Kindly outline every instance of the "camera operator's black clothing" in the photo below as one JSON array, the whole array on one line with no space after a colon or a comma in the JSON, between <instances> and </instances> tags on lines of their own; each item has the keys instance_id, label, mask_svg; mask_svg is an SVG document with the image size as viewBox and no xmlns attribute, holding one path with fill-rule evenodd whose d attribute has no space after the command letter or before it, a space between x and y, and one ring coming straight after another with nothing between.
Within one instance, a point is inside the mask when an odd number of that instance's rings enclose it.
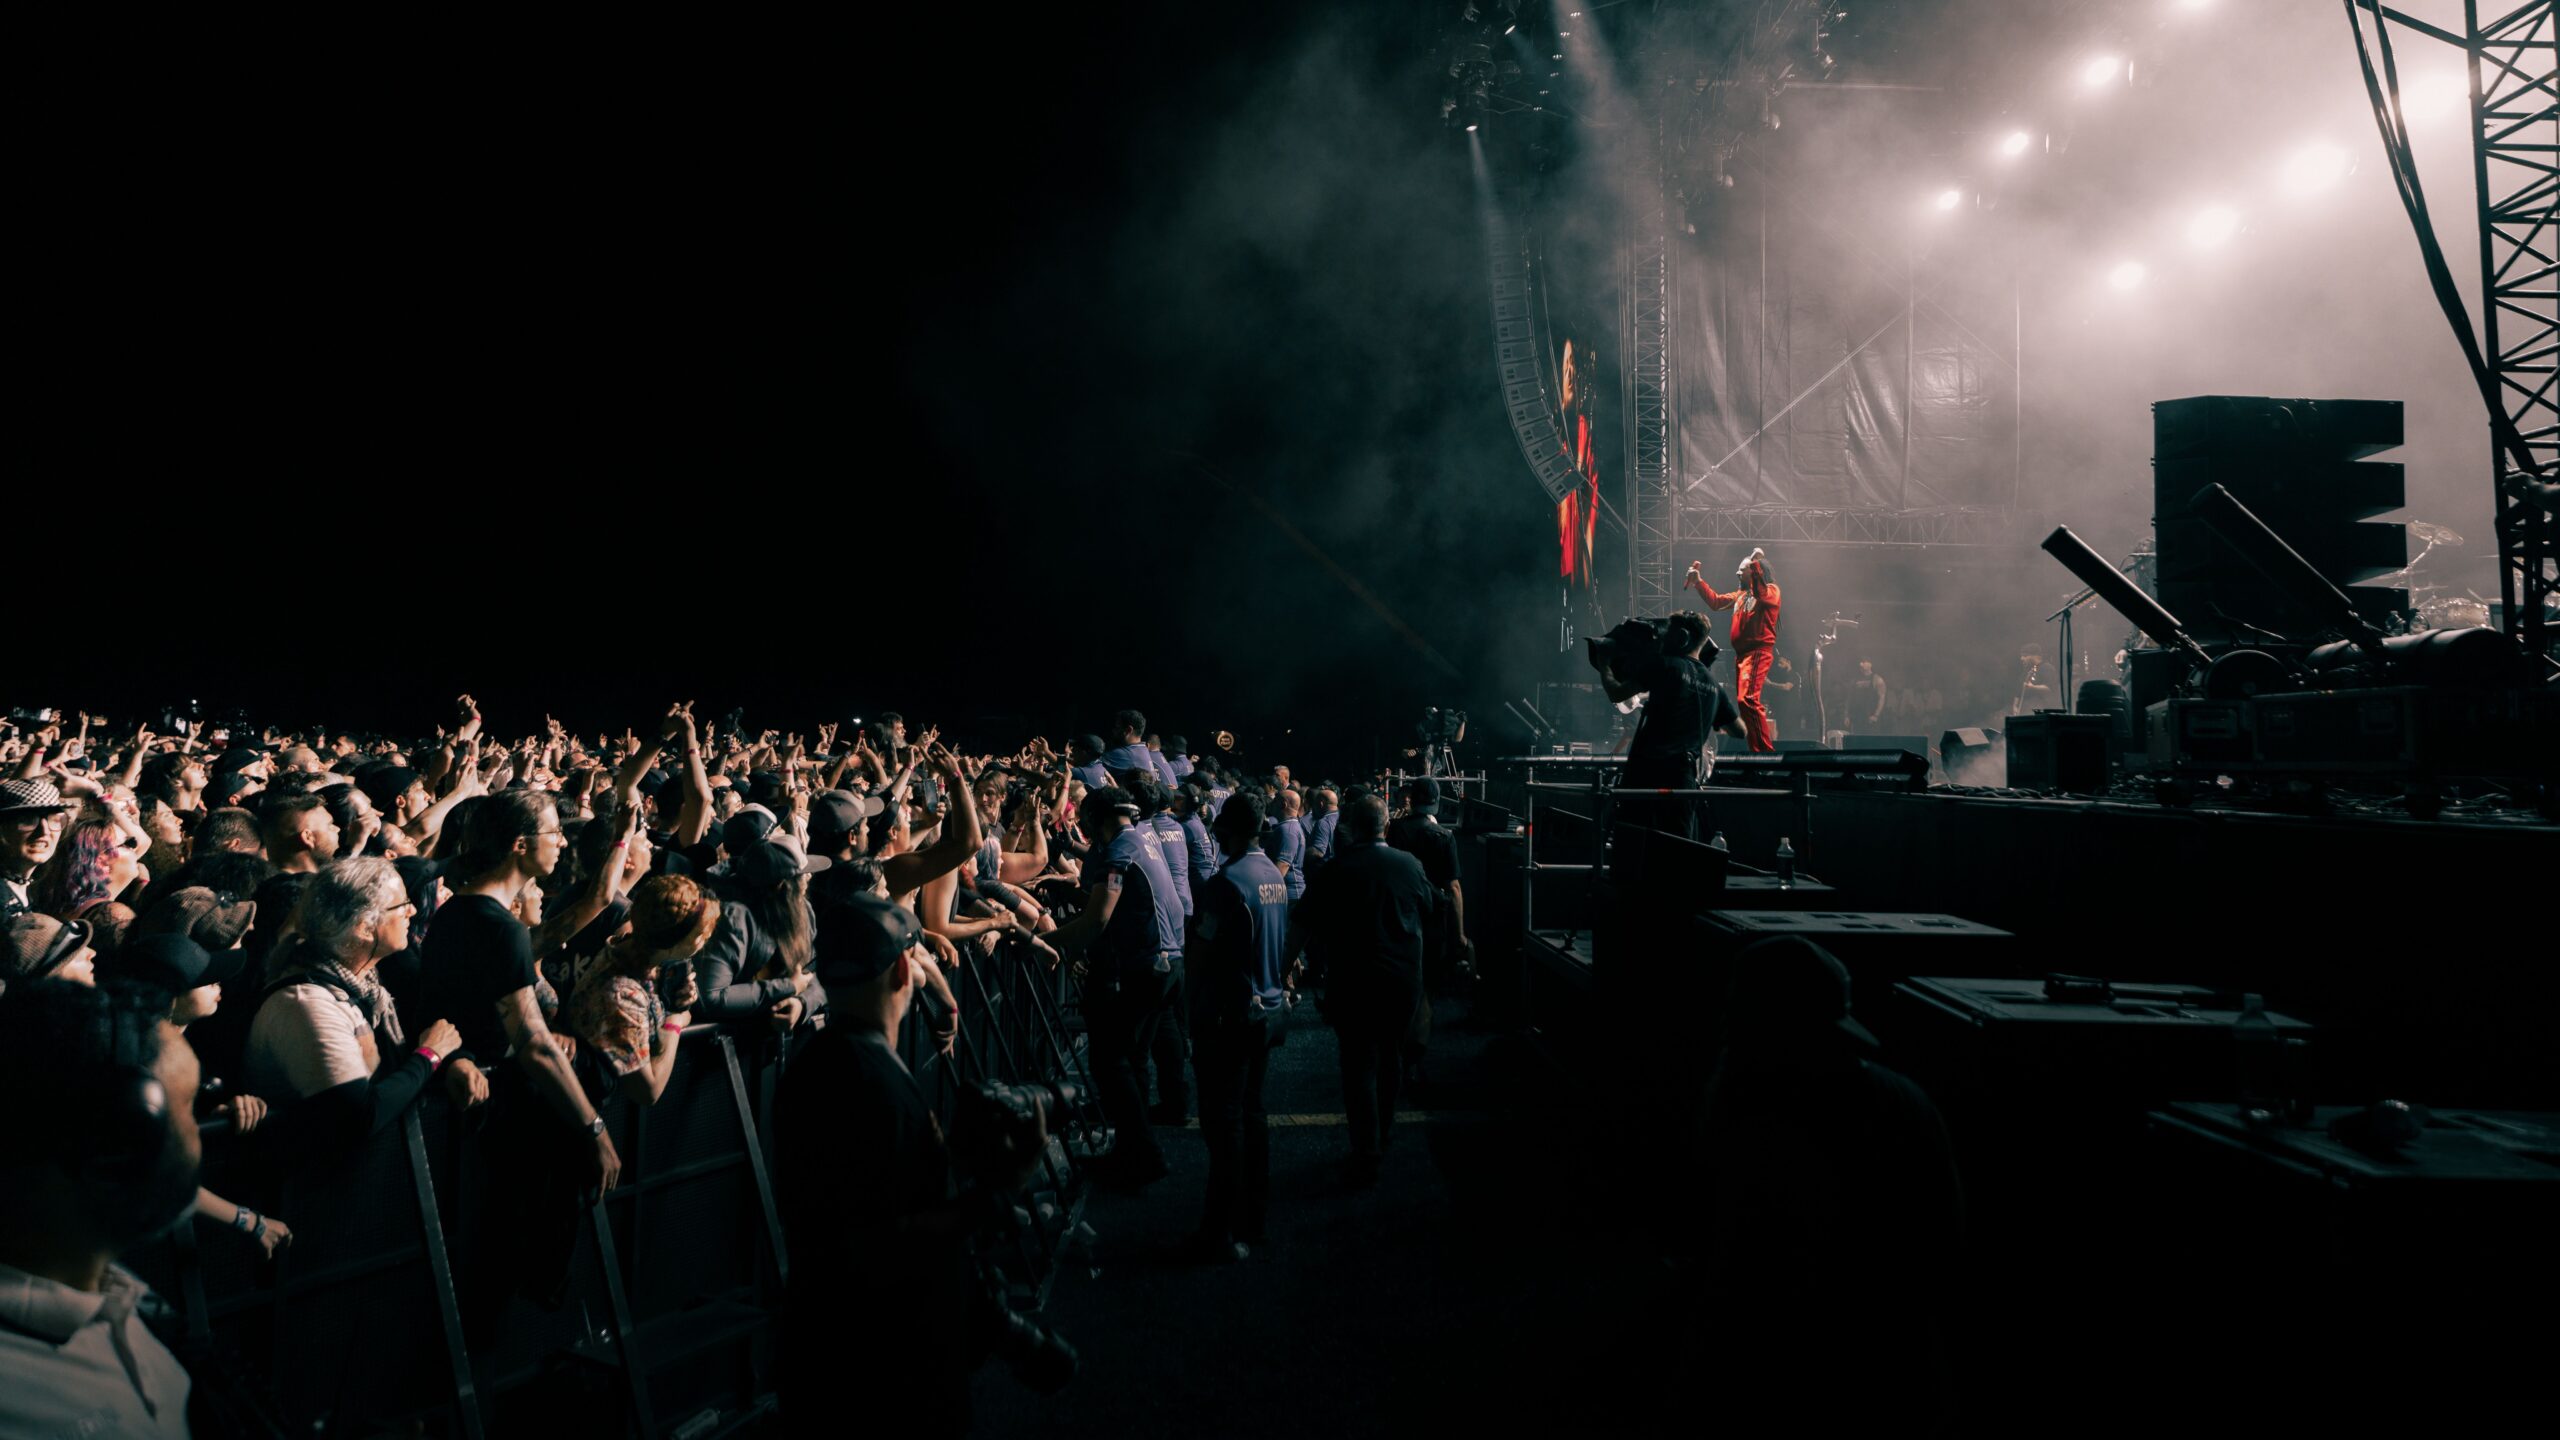
<instances>
[{"instance_id":1,"label":"camera operator's black clothing","mask_svg":"<svg viewBox=\"0 0 2560 1440\"><path fill-rule=\"evenodd\" d=\"M820 1418L845 1425L844 1403L859 1404L865 1422L883 1417L876 1406L913 1428L898 1433L965 1434L968 1417L968 1377L977 1357L969 1335L973 1276L966 1239L951 1223L956 1188L944 1140L925 1097L883 1035L838 1025L815 1035L785 1070L775 1098L776 1195L792 1267L779 1343L779 1390L796 1433Z\"/></svg>"},{"instance_id":2,"label":"camera operator's black clothing","mask_svg":"<svg viewBox=\"0 0 2560 1440\"><path fill-rule=\"evenodd\" d=\"M1683 784L1694 784L1697 759L1719 729L1739 722L1739 713L1702 662L1687 656L1671 656L1658 661L1646 675L1620 678L1638 683L1648 691L1639 727L1628 752L1630 770L1643 763L1650 773L1677 768L1684 777Z\"/></svg>"},{"instance_id":3,"label":"camera operator's black clothing","mask_svg":"<svg viewBox=\"0 0 2560 1440\"><path fill-rule=\"evenodd\" d=\"M1702 663L1685 655L1663 658L1640 681L1648 690L1641 721L1619 781L1620 790L1698 788L1703 752L1720 728L1739 723L1739 713ZM1690 799L1628 796L1620 800L1617 818L1695 840L1699 802Z\"/></svg>"},{"instance_id":4,"label":"camera operator's black clothing","mask_svg":"<svg viewBox=\"0 0 2560 1440\"><path fill-rule=\"evenodd\" d=\"M1314 963L1310 968L1326 992L1326 1018L1338 1032L1351 1151L1356 1161L1375 1162L1391 1127L1401 1068L1400 1057L1420 1004L1426 928L1436 908L1437 895L1417 859L1385 844L1346 842L1340 854L1312 882L1296 916Z\"/></svg>"}]
</instances>

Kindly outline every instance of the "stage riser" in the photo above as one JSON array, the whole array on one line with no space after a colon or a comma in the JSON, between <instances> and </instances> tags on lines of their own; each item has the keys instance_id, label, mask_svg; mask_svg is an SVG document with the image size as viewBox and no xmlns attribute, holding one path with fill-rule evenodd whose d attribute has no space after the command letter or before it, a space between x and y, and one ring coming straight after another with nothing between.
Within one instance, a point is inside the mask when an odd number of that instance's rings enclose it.
<instances>
[{"instance_id":1,"label":"stage riser","mask_svg":"<svg viewBox=\"0 0 2560 1440\"><path fill-rule=\"evenodd\" d=\"M2549 963L2550 930L2531 900L2560 868L2560 829L2235 815L2066 802L1817 791L1809 827L1794 797L1744 793L1712 801L1712 821L1744 863L1765 863L1782 834L1793 841L1805 870L1840 889L1839 908L1946 912L2016 933L2032 968L2248 989L2323 1026L2324 1073L2363 1100L2388 1094L2438 1104L2560 1106L2560 968Z\"/></svg>"}]
</instances>

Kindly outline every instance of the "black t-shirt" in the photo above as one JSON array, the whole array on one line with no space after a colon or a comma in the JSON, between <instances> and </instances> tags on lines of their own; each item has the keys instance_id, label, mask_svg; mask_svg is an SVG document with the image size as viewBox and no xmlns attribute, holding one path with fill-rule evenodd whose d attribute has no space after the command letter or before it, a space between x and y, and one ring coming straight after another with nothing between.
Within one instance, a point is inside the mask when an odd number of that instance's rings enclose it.
<instances>
[{"instance_id":1,"label":"black t-shirt","mask_svg":"<svg viewBox=\"0 0 2560 1440\"><path fill-rule=\"evenodd\" d=\"M792 1263L784 1344L798 1354L923 1364L955 1355L965 1336L969 1268L965 1240L900 1230L901 1218L938 1211L951 1203L957 1191L942 1133L920 1089L881 1035L843 1024L820 1031L786 1067L775 1098L776 1197Z\"/></svg>"},{"instance_id":2,"label":"black t-shirt","mask_svg":"<svg viewBox=\"0 0 2560 1440\"><path fill-rule=\"evenodd\" d=\"M507 907L486 896L465 894L452 897L435 914L423 952L423 983L428 1017L448 1020L462 1033L463 1047L486 1071L511 1044L497 1010L498 1001L517 990L535 987L538 979L530 931Z\"/></svg>"},{"instance_id":3,"label":"black t-shirt","mask_svg":"<svg viewBox=\"0 0 2560 1440\"><path fill-rule=\"evenodd\" d=\"M1417 859L1388 845L1345 843L1340 854L1312 880L1293 922L1305 933L1309 950L1332 992L1361 998L1410 999L1410 989L1420 981L1428 933L1439 899Z\"/></svg>"},{"instance_id":4,"label":"black t-shirt","mask_svg":"<svg viewBox=\"0 0 2560 1440\"><path fill-rule=\"evenodd\" d=\"M1738 712L1702 663L1685 655L1661 659L1644 681L1649 692L1643 708L1641 724L1628 752L1630 760L1695 759L1719 729L1738 720Z\"/></svg>"},{"instance_id":5,"label":"black t-shirt","mask_svg":"<svg viewBox=\"0 0 2560 1440\"><path fill-rule=\"evenodd\" d=\"M1421 816L1406 816L1390 823L1386 838L1389 846L1414 856L1420 863L1426 876L1435 888L1446 890L1458 880L1456 835L1435 819Z\"/></svg>"}]
</instances>

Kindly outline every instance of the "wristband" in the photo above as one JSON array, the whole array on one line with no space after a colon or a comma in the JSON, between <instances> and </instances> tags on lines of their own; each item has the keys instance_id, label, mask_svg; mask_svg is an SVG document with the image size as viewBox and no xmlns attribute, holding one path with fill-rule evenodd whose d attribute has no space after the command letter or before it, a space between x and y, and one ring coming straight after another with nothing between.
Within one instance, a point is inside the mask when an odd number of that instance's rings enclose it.
<instances>
[{"instance_id":1,"label":"wristband","mask_svg":"<svg viewBox=\"0 0 2560 1440\"><path fill-rule=\"evenodd\" d=\"M443 1057L439 1052L428 1046L422 1045L415 1047L414 1053L424 1058L429 1062L431 1074L438 1070L443 1062Z\"/></svg>"},{"instance_id":2,"label":"wristband","mask_svg":"<svg viewBox=\"0 0 2560 1440\"><path fill-rule=\"evenodd\" d=\"M245 1207L238 1207L232 1223L234 1229L244 1234L253 1232L258 1226L259 1218L256 1212Z\"/></svg>"},{"instance_id":3,"label":"wristband","mask_svg":"<svg viewBox=\"0 0 2560 1440\"><path fill-rule=\"evenodd\" d=\"M680 1033L684 1027L672 1021L661 1021L660 1030L667 1033Z\"/></svg>"}]
</instances>

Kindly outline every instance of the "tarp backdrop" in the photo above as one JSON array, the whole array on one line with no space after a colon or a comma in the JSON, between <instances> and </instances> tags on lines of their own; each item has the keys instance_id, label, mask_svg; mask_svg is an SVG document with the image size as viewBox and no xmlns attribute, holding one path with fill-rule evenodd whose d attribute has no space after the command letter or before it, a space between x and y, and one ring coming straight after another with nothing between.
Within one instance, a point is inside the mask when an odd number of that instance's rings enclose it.
<instances>
[{"instance_id":1,"label":"tarp backdrop","mask_svg":"<svg viewBox=\"0 0 2560 1440\"><path fill-rule=\"evenodd\" d=\"M1676 361L1683 455L1691 504L1904 508L2027 505L2019 464L2016 256L2008 245L1982 243L1983 227L1936 226L1914 208L1909 173L1879 162L1890 150L1860 132L1891 124L1887 106L1850 103L1787 133L1793 142L1742 168L1735 187L1710 190L1675 217Z\"/></svg>"}]
</instances>

